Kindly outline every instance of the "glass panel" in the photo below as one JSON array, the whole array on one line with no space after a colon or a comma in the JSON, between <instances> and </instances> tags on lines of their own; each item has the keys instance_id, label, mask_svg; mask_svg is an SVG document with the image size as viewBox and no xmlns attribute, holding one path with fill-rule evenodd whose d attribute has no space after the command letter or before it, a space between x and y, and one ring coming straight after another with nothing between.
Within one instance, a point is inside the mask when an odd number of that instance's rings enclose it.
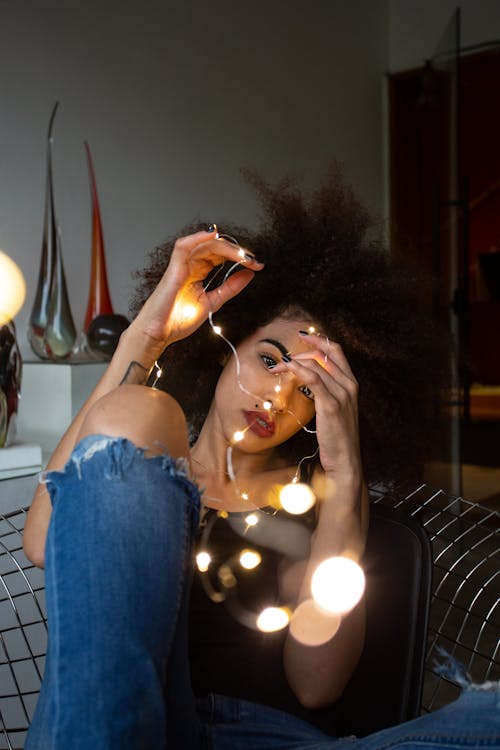
<instances>
[{"instance_id":1,"label":"glass panel","mask_svg":"<svg viewBox=\"0 0 500 750\"><path fill-rule=\"evenodd\" d=\"M445 408L447 417L443 437L444 447L443 475L440 479L439 485L456 495L462 495L461 419L467 407L463 396L466 391L464 376L458 365L464 342L467 299L464 275L467 275L466 204L463 187L460 183L458 157L458 110L460 35L460 9L457 8L443 34L431 59L427 65L427 74L432 87L439 114L436 120L441 153L441 163L436 165L433 220L433 264L436 275L441 281L440 297L435 300L436 313L444 316L456 344L456 350L450 362L451 382L451 393Z\"/></svg>"}]
</instances>

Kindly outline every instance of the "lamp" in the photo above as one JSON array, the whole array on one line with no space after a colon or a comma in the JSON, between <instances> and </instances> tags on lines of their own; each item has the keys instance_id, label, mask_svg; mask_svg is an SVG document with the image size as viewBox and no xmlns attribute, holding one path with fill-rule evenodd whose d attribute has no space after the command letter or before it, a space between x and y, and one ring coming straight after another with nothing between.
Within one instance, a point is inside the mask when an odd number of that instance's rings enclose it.
<instances>
[{"instance_id":1,"label":"lamp","mask_svg":"<svg viewBox=\"0 0 500 750\"><path fill-rule=\"evenodd\" d=\"M21 271L15 262L6 254L0 250L0 326L3 326L13 318L21 308L25 298L26 292L25 282Z\"/></svg>"}]
</instances>

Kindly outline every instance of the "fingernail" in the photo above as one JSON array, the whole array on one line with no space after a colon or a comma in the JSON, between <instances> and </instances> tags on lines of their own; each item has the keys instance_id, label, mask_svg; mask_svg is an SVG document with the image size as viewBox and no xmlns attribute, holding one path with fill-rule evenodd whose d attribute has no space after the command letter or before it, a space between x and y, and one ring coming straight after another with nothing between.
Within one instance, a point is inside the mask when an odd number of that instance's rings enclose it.
<instances>
[{"instance_id":1,"label":"fingernail","mask_svg":"<svg viewBox=\"0 0 500 750\"><path fill-rule=\"evenodd\" d=\"M281 359L282 359L283 362L287 363L291 362L291 357L286 354L284 354Z\"/></svg>"},{"instance_id":2,"label":"fingernail","mask_svg":"<svg viewBox=\"0 0 500 750\"><path fill-rule=\"evenodd\" d=\"M250 261L252 261L256 260L256 256L251 253L247 251L246 253L245 251L245 258Z\"/></svg>"}]
</instances>

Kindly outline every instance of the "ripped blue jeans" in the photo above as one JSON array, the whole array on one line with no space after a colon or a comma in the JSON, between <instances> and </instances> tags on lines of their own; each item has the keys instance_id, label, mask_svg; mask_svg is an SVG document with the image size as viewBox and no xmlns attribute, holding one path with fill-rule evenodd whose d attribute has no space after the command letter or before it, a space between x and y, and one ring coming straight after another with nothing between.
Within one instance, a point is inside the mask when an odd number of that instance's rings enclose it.
<instances>
[{"instance_id":1,"label":"ripped blue jeans","mask_svg":"<svg viewBox=\"0 0 500 750\"><path fill-rule=\"evenodd\" d=\"M191 689L187 653L187 627L191 549L199 514L199 492L180 464L165 454L148 458L127 439L90 436L79 442L64 470L46 474L53 508L45 552L49 644L43 683L25 750L289 750L380 750L391 747L420 748L500 748L500 692L497 686L465 689L458 700L437 712L360 739L351 738L335 739L295 717L267 707L219 695L196 701Z\"/></svg>"}]
</instances>

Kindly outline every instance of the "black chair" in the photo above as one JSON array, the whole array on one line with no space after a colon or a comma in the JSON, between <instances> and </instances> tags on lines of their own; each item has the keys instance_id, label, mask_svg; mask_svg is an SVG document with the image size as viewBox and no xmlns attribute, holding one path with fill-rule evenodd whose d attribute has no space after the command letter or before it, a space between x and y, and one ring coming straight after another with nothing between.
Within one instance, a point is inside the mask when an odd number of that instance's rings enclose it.
<instances>
[{"instance_id":1,"label":"black chair","mask_svg":"<svg viewBox=\"0 0 500 750\"><path fill-rule=\"evenodd\" d=\"M428 536L415 519L403 512L379 505L372 505L368 539L363 564L366 577L366 601L367 623L365 644L359 663L341 698L333 707L311 712L326 732L339 736L355 735L362 736L416 717L420 713L423 684L427 628L431 594L432 552Z\"/></svg>"}]
</instances>

